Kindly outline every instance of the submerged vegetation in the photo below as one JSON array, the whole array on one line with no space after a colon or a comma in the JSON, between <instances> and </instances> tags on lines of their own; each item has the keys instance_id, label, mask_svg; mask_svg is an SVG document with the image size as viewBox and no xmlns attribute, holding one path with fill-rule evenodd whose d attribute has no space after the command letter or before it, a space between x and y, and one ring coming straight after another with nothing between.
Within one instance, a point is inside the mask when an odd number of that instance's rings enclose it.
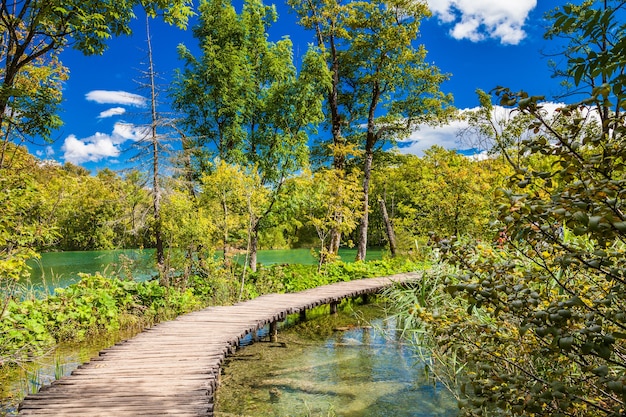
<instances>
[{"instance_id":1,"label":"submerged vegetation","mask_svg":"<svg viewBox=\"0 0 626 417\"><path fill-rule=\"evenodd\" d=\"M454 417L458 411L454 397L442 386L432 384L420 360L397 334L394 321L386 319L384 302L365 304L346 300L335 315L328 315L328 308L319 307L308 312L306 321L295 320L281 328L278 343L273 343L265 339L243 347L226 360L217 393L215 412L220 417L252 415L260 417L272 416L315 417L360 416L375 416L402 417L412 414L417 409L420 414L435 417Z\"/></svg>"}]
</instances>

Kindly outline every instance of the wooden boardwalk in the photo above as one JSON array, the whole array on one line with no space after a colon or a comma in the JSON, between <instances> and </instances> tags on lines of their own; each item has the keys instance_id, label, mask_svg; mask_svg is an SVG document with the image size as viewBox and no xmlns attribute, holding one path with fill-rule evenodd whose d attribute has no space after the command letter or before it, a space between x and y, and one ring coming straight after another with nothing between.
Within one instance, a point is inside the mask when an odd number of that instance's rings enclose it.
<instances>
[{"instance_id":1,"label":"wooden boardwalk","mask_svg":"<svg viewBox=\"0 0 626 417\"><path fill-rule=\"evenodd\" d=\"M274 329L277 322L284 320L289 315L327 304L334 306L345 298L378 292L393 283L415 280L420 276L414 272L385 277L365 279L328 285L296 293L266 295L231 306L211 307L181 316L174 320L161 323L132 338L100 352L99 356L76 369L72 374L43 387L38 393L27 396L21 404L19 415L76 416L90 417L105 416L213 416L214 395L217 388L221 365L226 356L234 351L245 336L269 325Z\"/></svg>"}]
</instances>

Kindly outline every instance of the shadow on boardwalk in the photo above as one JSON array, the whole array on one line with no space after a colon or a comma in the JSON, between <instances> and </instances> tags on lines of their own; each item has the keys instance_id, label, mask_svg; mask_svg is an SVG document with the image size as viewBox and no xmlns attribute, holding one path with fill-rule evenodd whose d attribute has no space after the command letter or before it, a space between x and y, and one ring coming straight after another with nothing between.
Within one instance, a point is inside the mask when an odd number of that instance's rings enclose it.
<instances>
[{"instance_id":1,"label":"shadow on boardwalk","mask_svg":"<svg viewBox=\"0 0 626 417\"><path fill-rule=\"evenodd\" d=\"M328 285L296 293L284 294L270 294L231 306L210 307L155 326L132 338L100 352L99 356L75 370L72 374L44 387L36 394L27 396L20 406L20 415L75 416L185 416L213 416L213 401L221 365L226 356L234 351L243 337L268 325L274 330L277 322L284 320L288 315L302 312L321 305L330 304L332 309L343 299L378 292L395 283L413 281L419 278L418 273L406 273L386 277L365 279Z\"/></svg>"}]
</instances>

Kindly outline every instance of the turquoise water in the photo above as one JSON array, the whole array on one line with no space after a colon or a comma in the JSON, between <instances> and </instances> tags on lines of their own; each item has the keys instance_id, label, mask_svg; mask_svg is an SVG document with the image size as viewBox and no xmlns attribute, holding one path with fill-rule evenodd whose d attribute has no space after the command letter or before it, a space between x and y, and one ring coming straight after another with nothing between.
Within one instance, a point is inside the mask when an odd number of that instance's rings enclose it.
<instances>
[{"instance_id":1,"label":"turquoise water","mask_svg":"<svg viewBox=\"0 0 626 417\"><path fill-rule=\"evenodd\" d=\"M319 339L305 336L306 330L297 326L286 334L279 332L279 343L260 342L245 347L236 354L224 368L220 387L217 392L217 417L249 416L262 417L330 416L353 417L453 417L458 415L457 401L444 387L434 383L427 377L422 360L399 336L394 320L374 319L373 326L354 327L346 331L336 331L326 337Z\"/></svg>"},{"instance_id":2,"label":"turquoise water","mask_svg":"<svg viewBox=\"0 0 626 417\"><path fill-rule=\"evenodd\" d=\"M40 260L28 262L32 269L29 285L38 290L50 291L54 288L67 286L79 280L79 273L93 274L97 272L115 273L125 278L124 266L132 265L132 279L143 280L151 278L155 273L154 248L145 250L117 250L43 253ZM317 262L310 249L291 249L289 250L263 250L258 252L258 263L263 264L302 264L311 265ZM340 249L339 254L342 260L349 262L354 260L356 256L356 249ZM368 252L368 260L382 259L382 250L370 250Z\"/></svg>"},{"instance_id":3,"label":"turquoise water","mask_svg":"<svg viewBox=\"0 0 626 417\"><path fill-rule=\"evenodd\" d=\"M126 277L123 266L132 264L132 271L133 279L142 280L150 278L155 273L154 250L122 250L58 252L42 253L40 259L29 261L29 265L32 269L29 285L34 289L52 292L54 288L62 288L79 281L79 273L92 274L99 272L121 275L119 276Z\"/></svg>"}]
</instances>

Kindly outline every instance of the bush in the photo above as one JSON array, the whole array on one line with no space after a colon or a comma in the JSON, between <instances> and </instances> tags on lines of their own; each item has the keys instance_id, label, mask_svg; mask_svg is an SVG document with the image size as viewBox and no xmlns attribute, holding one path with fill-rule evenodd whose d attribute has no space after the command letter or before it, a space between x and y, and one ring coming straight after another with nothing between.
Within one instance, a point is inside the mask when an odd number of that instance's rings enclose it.
<instances>
[{"instance_id":1,"label":"bush","mask_svg":"<svg viewBox=\"0 0 626 417\"><path fill-rule=\"evenodd\" d=\"M36 299L19 302L11 301L4 316L0 320L0 360L6 363L22 361L29 356L34 355L62 341L81 341L101 333L115 331L131 326L143 326L179 315L203 306L202 300L194 294L192 290L162 287L155 281L139 282L123 280L96 275L82 275L79 282L64 288L57 289L54 294L44 299Z\"/></svg>"}]
</instances>

